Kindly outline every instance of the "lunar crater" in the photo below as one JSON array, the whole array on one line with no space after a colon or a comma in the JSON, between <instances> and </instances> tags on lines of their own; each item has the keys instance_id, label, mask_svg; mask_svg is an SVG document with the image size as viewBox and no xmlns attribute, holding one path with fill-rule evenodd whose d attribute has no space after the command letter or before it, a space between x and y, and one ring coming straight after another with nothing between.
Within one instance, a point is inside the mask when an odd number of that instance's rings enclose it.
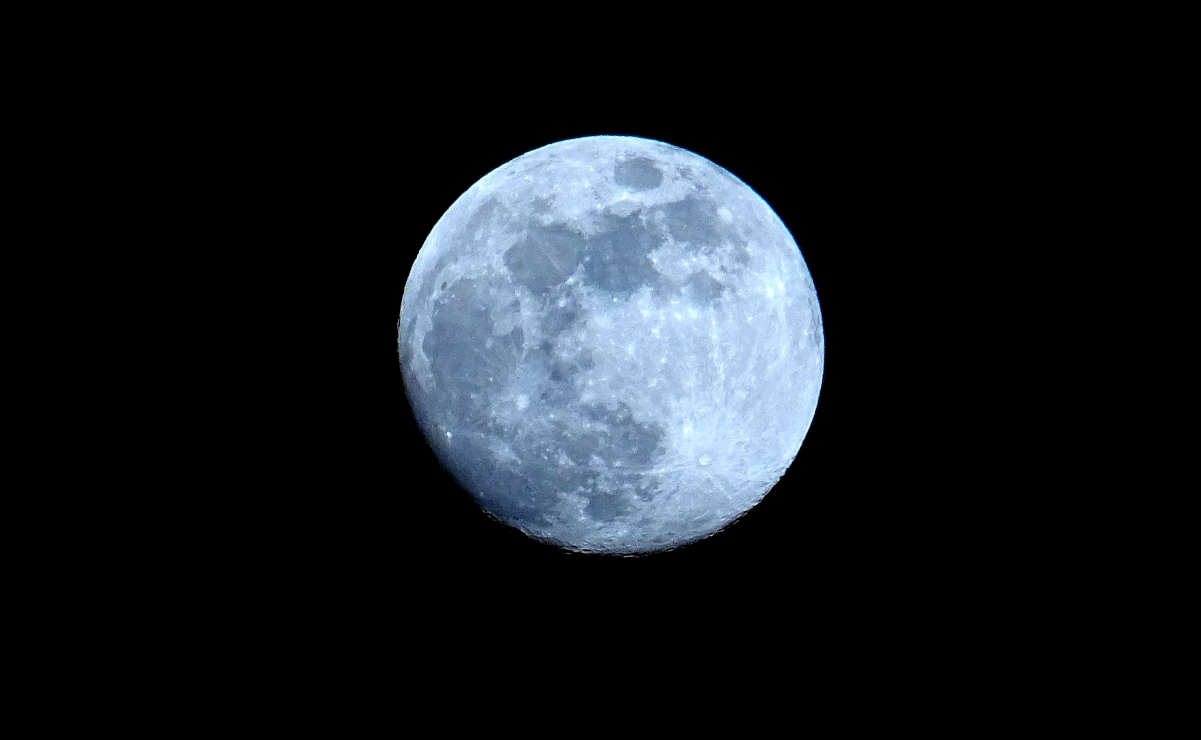
<instances>
[{"instance_id":1,"label":"lunar crater","mask_svg":"<svg viewBox=\"0 0 1201 740\"><path fill-rule=\"evenodd\" d=\"M663 175L653 161L646 157L636 156L626 159L619 159L614 166L614 180L618 185L641 191L657 188L663 182Z\"/></svg>"},{"instance_id":2,"label":"lunar crater","mask_svg":"<svg viewBox=\"0 0 1201 740\"><path fill-rule=\"evenodd\" d=\"M661 278L650 258L650 254L660 242L646 227L638 216L623 217L611 217L606 220L606 230L594 239L589 241L587 249L589 259L585 266L586 282L621 298L627 298L642 285L656 285Z\"/></svg>"}]
</instances>

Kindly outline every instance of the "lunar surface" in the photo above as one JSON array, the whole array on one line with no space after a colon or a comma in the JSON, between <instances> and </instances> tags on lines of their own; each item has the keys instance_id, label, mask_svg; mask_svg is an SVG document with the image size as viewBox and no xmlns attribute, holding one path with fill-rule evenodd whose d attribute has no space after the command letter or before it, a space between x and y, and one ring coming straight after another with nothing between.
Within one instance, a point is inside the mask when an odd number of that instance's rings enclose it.
<instances>
[{"instance_id":1,"label":"lunar surface","mask_svg":"<svg viewBox=\"0 0 1201 740\"><path fill-rule=\"evenodd\" d=\"M710 536L743 514L763 498L795 459L815 413L825 360L822 320L811 276L793 237L764 200L729 172L690 151L646 139L602 136L563 141L532 151L490 172L456 200L427 236L405 286L398 328L400 366L416 420L443 465L489 514L536 539L575 551L632 554L669 549Z\"/></svg>"}]
</instances>

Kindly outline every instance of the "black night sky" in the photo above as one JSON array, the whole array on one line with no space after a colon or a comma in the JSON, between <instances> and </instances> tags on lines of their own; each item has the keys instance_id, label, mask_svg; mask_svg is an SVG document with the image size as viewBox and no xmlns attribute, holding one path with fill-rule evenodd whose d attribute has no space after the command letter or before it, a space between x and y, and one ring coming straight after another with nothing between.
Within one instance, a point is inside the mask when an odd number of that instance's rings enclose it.
<instances>
[{"instance_id":1,"label":"black night sky","mask_svg":"<svg viewBox=\"0 0 1201 740\"><path fill-rule=\"evenodd\" d=\"M973 402L960 391L972 359L957 351L962 322L953 291L946 291L948 245L965 237L959 214L966 200L955 148L914 113L916 102L882 90L876 95L812 88L778 104L700 110L694 107L551 105L532 97L494 102L464 87L455 95L411 88L388 93L353 85L306 92L290 115L273 114L259 134L262 179L242 188L263 195L260 227L277 255L277 305L266 328L278 360L273 381L264 381L278 411L273 475L246 505L246 540L272 533L250 549L269 548L278 579L385 619L399 611L464 616L482 609L550 614L590 605L637 620L650 609L682 614L695 609L782 616L824 605L847 617L852 606L919 598L964 580L977 561L966 557L986 525L963 474L968 433L958 421ZM760 504L722 533L676 551L634 558L569 555L490 520L439 466L411 417L398 365L395 325L412 259L437 220L461 193L490 171L525 152L563 139L600 133L654 138L692 151L731 171L760 194L790 229L808 264L821 302L827 351L820 405L792 468Z\"/></svg>"}]
</instances>

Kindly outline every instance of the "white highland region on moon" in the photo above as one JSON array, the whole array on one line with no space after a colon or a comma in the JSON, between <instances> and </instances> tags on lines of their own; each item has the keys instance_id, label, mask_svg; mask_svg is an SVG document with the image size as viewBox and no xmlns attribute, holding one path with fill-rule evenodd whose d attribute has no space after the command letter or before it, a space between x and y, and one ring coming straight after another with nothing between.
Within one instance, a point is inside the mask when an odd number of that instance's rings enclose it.
<instances>
[{"instance_id":1,"label":"white highland region on moon","mask_svg":"<svg viewBox=\"0 0 1201 740\"><path fill-rule=\"evenodd\" d=\"M761 197L734 176L697 154L656 141L627 137L598 136L563 141L527 153L491 172L466 191L439 220L420 251L406 284L398 329L400 364L415 417L443 465L489 514L537 539L573 550L628 554L673 548L711 535L753 507L778 481L798 453L815 413L823 370L824 340L818 301L806 264L789 231Z\"/></svg>"}]
</instances>

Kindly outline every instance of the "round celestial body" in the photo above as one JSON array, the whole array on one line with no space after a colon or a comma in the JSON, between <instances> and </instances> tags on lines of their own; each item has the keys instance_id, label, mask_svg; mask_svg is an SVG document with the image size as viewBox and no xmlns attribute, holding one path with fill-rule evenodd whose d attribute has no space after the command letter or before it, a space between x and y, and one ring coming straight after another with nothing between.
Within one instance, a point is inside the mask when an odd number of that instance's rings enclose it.
<instances>
[{"instance_id":1,"label":"round celestial body","mask_svg":"<svg viewBox=\"0 0 1201 740\"><path fill-rule=\"evenodd\" d=\"M824 337L818 299L806 264L790 232L763 199L735 176L701 156L665 143L632 137L596 136L558 142L527 153L490 172L457 199L436 224L416 257L404 291L398 330L400 364L414 417L443 466L488 514L538 540L576 551L634 554L674 548L714 534L758 503L795 459L815 413L824 365Z\"/></svg>"}]
</instances>

